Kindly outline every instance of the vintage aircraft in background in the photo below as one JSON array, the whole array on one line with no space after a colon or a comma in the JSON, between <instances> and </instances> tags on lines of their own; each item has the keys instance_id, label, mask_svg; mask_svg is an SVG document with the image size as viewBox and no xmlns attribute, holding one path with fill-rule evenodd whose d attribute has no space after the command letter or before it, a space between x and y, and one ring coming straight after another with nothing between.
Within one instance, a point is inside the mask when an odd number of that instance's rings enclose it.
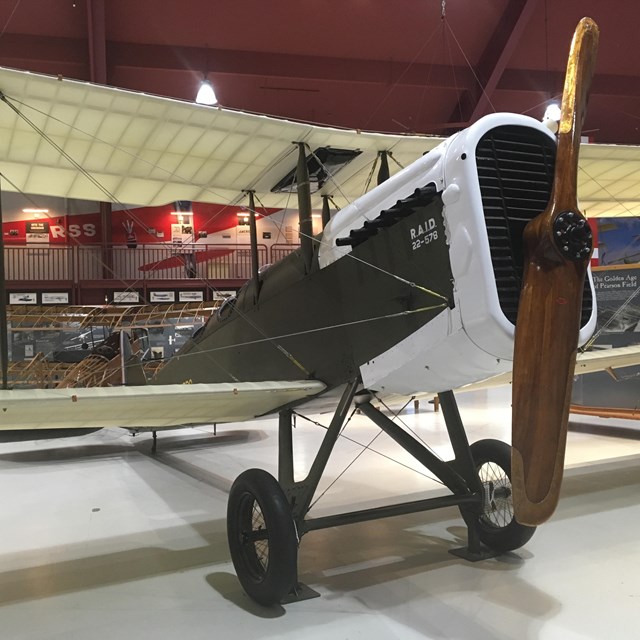
<instances>
[{"instance_id":1,"label":"vintage aircraft in background","mask_svg":"<svg viewBox=\"0 0 640 640\"><path fill-rule=\"evenodd\" d=\"M171 356L193 331L206 322L222 303L222 299L208 302L165 302L137 305L78 306L74 305L11 305L7 317L13 339L12 358L9 363L9 381L13 388L49 388L65 386L83 387L108 385L106 371L99 365L109 363L115 368L121 369L120 334L125 334L134 339L142 338L140 357L149 373L163 365L161 356ZM84 379L83 373L92 369L92 380ZM88 360L93 360L96 366L86 366ZM60 384L64 376L68 378L64 386Z\"/></svg>"},{"instance_id":2,"label":"vintage aircraft in background","mask_svg":"<svg viewBox=\"0 0 640 640\"><path fill-rule=\"evenodd\" d=\"M541 122L516 114L492 114L446 140L417 136L390 136L312 126L5 69L0 69L0 167L4 187L26 192L146 205L182 200L238 203L248 199L253 231L255 206L287 208L297 190L301 247L280 262L259 269L253 232L254 276L158 373L152 384L113 387L0 391L2 429L40 429L102 426L161 428L187 424L237 421L279 412L279 479L257 468L243 472L231 489L228 511L229 545L238 576L249 596L266 605L297 594L297 549L302 536L313 529L453 505L459 506L469 531L468 555L480 557L481 543L497 552L519 548L556 506L562 476L569 400L578 344L586 342L596 325L592 281L585 277L591 253L591 234L576 202L578 147L598 40L597 26L587 18L578 25L569 60L558 139ZM305 518L332 449L352 403L451 489L449 496L318 518ZM513 375L513 448L491 439L469 445L451 390ZM438 392L456 459L444 462L370 403L377 396ZM339 396L336 412L306 480L293 481L292 408L332 394ZM577 365L593 370L639 362L639 348L583 355ZM311 236L311 211L323 203L324 232ZM380 167L378 185L362 195L375 168ZM342 208L329 220L329 197ZM405 167L390 177L389 159Z\"/></svg>"},{"instance_id":3,"label":"vintage aircraft in background","mask_svg":"<svg viewBox=\"0 0 640 640\"><path fill-rule=\"evenodd\" d=\"M13 339L8 362L8 381L12 389L52 389L118 386L122 384L145 384L163 364L164 355L171 356L194 330L204 324L221 304L222 299L206 302L159 303L133 306L127 305L86 306L66 305L12 305L7 315L9 333ZM56 427L47 429L0 428L0 442L6 442L79 436L78 428ZM95 431L101 427L83 429L83 434ZM24 346L29 345L30 358Z\"/></svg>"}]
</instances>

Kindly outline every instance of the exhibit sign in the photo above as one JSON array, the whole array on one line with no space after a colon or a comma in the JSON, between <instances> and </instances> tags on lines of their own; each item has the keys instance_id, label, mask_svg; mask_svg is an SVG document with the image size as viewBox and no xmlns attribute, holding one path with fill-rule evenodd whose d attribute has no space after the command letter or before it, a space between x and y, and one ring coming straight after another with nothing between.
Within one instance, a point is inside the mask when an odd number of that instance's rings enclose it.
<instances>
[{"instance_id":1,"label":"exhibit sign","mask_svg":"<svg viewBox=\"0 0 640 640\"><path fill-rule=\"evenodd\" d=\"M25 237L27 244L49 244L49 236L50 226L48 222L26 222Z\"/></svg>"},{"instance_id":2,"label":"exhibit sign","mask_svg":"<svg viewBox=\"0 0 640 640\"><path fill-rule=\"evenodd\" d=\"M139 303L139 293L134 291L115 291L113 295L113 304L134 303Z\"/></svg>"},{"instance_id":3,"label":"exhibit sign","mask_svg":"<svg viewBox=\"0 0 640 640\"><path fill-rule=\"evenodd\" d=\"M29 293L9 293L9 304L28 305L37 305L37 295L34 291Z\"/></svg>"},{"instance_id":4,"label":"exhibit sign","mask_svg":"<svg viewBox=\"0 0 640 640\"><path fill-rule=\"evenodd\" d=\"M640 331L640 267L618 266L616 267L600 268L592 270L598 311L598 329L604 334L616 334ZM634 338L627 344L634 344L640 341Z\"/></svg>"},{"instance_id":5,"label":"exhibit sign","mask_svg":"<svg viewBox=\"0 0 640 640\"><path fill-rule=\"evenodd\" d=\"M640 343L640 266L619 265L594 268L592 272L598 310L597 331L594 343L595 349L632 346ZM640 367L632 366L616 372L616 379L607 372L603 371L577 376L573 385L572 403L585 406L631 409L637 409L637 381L640 374Z\"/></svg>"},{"instance_id":6,"label":"exhibit sign","mask_svg":"<svg viewBox=\"0 0 640 640\"><path fill-rule=\"evenodd\" d=\"M69 304L69 293L65 292L43 292L42 295L42 304Z\"/></svg>"},{"instance_id":7,"label":"exhibit sign","mask_svg":"<svg viewBox=\"0 0 640 640\"><path fill-rule=\"evenodd\" d=\"M150 302L175 302L175 292L171 291L151 291L150 294Z\"/></svg>"},{"instance_id":8,"label":"exhibit sign","mask_svg":"<svg viewBox=\"0 0 640 640\"><path fill-rule=\"evenodd\" d=\"M204 300L204 295L202 291L179 291L179 302L198 302Z\"/></svg>"}]
</instances>

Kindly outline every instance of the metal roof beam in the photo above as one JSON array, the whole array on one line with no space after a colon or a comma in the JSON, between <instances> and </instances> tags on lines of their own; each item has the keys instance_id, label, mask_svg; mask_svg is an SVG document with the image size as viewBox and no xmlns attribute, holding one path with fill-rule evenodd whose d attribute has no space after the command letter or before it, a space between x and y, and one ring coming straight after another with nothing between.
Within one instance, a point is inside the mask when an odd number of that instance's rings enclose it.
<instances>
[{"instance_id":1,"label":"metal roof beam","mask_svg":"<svg viewBox=\"0 0 640 640\"><path fill-rule=\"evenodd\" d=\"M406 62L365 60L283 54L263 52L127 43L108 41L105 46L109 69L145 69L270 77L288 79L303 79L352 83L393 84L397 81L403 86L424 86L427 78L432 88L455 88L450 65L413 64L408 70ZM72 68L82 71L87 66L78 64L78 59L83 60L86 45L85 41L63 38L5 34L0 41L0 64L34 70L59 66L62 70ZM470 69L461 67L454 70L458 83L468 86L474 80ZM76 78L88 79L86 74Z\"/></svg>"},{"instance_id":2,"label":"metal roof beam","mask_svg":"<svg viewBox=\"0 0 640 640\"><path fill-rule=\"evenodd\" d=\"M88 0L87 5L88 38L89 46L90 80L95 83L102 84L107 84L106 43L105 10L104 0Z\"/></svg>"},{"instance_id":3,"label":"metal roof beam","mask_svg":"<svg viewBox=\"0 0 640 640\"><path fill-rule=\"evenodd\" d=\"M476 80L472 86L473 88L461 97L461 103L465 96L470 104L466 113L462 113L463 119L473 122L486 113L487 109L491 102L491 98L513 53L521 38L539 0L511 0L508 4L494 31L489 38L488 42L476 68L476 75L483 86L479 88ZM452 121L460 116L458 106L451 117Z\"/></svg>"}]
</instances>

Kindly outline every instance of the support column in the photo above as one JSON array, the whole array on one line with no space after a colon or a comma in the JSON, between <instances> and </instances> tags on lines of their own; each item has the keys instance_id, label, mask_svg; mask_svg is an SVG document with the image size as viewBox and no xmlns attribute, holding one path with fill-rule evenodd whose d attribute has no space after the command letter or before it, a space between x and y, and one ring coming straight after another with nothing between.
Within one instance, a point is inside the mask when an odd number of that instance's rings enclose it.
<instances>
[{"instance_id":1,"label":"support column","mask_svg":"<svg viewBox=\"0 0 640 640\"><path fill-rule=\"evenodd\" d=\"M87 0L87 28L90 82L107 85L105 0ZM111 203L100 203L102 276L103 279L112 279L113 271Z\"/></svg>"},{"instance_id":2,"label":"support column","mask_svg":"<svg viewBox=\"0 0 640 640\"><path fill-rule=\"evenodd\" d=\"M100 202L101 246L102 268L102 275L103 279L113 279L113 260L112 237L112 207L111 203L105 202Z\"/></svg>"},{"instance_id":3,"label":"support column","mask_svg":"<svg viewBox=\"0 0 640 640\"><path fill-rule=\"evenodd\" d=\"M7 297L5 277L5 262L4 245L3 222L1 196L2 191L0 186L0 359L2 378L2 390L8 389L8 337L7 314Z\"/></svg>"}]
</instances>

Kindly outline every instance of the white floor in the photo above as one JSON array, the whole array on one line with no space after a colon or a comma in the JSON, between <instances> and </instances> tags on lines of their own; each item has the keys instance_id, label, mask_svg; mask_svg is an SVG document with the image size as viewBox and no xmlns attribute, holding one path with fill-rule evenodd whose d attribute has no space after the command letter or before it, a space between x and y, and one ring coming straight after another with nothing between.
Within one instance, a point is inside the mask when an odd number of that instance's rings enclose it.
<instances>
[{"instance_id":1,"label":"white floor","mask_svg":"<svg viewBox=\"0 0 640 640\"><path fill-rule=\"evenodd\" d=\"M304 537L300 552L300 579L321 593L321 598L270 609L259 608L243 593L235 576L227 548L225 516L227 493L234 478L247 467L262 467L275 473L277 457L277 421L270 420L220 427L216 438L208 428L160 434L158 455L150 455L150 436L107 431L67 440L0 445L0 629L1 639L97 639L250 638L413 639L623 639L640 638L640 424L574 417L569 439L567 471L560 508L524 549L504 557L471 564L447 553L465 542L465 530L456 508L313 532ZM439 490L435 484L413 470L366 451L319 502L313 513L318 514L428 496ZM493 436L508 440L509 400L506 390L458 395L470 440ZM448 451L442 417L425 404L417 415L408 407L402 419L445 457ZM324 430L299 420L294 436L301 473L310 463ZM347 466L361 448L341 438L321 490ZM355 416L345 434L365 444L378 433L362 416ZM371 446L413 467L413 463L382 434ZM621 427L602 436L599 425ZM327 416L314 417L328 424Z\"/></svg>"}]
</instances>

